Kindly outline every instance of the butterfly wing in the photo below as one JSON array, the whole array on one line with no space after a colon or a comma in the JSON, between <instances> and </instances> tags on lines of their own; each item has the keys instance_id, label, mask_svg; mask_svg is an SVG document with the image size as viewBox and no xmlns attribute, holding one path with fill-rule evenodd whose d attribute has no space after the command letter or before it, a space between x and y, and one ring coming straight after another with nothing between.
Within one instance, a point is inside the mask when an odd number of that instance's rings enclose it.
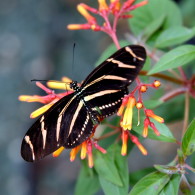
<instances>
[{"instance_id":1,"label":"butterfly wing","mask_svg":"<svg viewBox=\"0 0 195 195\"><path fill-rule=\"evenodd\" d=\"M133 82L142 68L145 62L146 58L146 53L145 49L141 46L135 45L130 46L126 46L119 50L102 63L101 65L94 69L94 70L86 79L81 86L84 90L84 99L89 106L94 110L100 113L101 116L105 117L113 114L117 111L121 104L122 99L128 91L127 87Z\"/></svg>"},{"instance_id":2,"label":"butterfly wing","mask_svg":"<svg viewBox=\"0 0 195 195\"><path fill-rule=\"evenodd\" d=\"M93 124L91 120L89 120L89 115L86 110L84 106L82 101L77 98L74 93L64 97L56 103L37 120L27 132L23 140L21 148L21 154L24 160L31 162L39 160L58 149L59 147L64 146L70 148L74 147L78 145L88 138L91 133L93 128Z\"/></svg>"},{"instance_id":3,"label":"butterfly wing","mask_svg":"<svg viewBox=\"0 0 195 195\"><path fill-rule=\"evenodd\" d=\"M146 53L144 48L140 46L128 46L119 50L99 66L86 78L81 87L81 91L82 97L76 92L66 96L57 102L37 120L31 128L27 132L23 140L21 150L21 154L24 159L31 162L39 160L58 149L59 147L64 146L67 148L72 148L80 144L88 138L92 133L94 124L91 115L89 111L95 112L97 116L101 116L106 117L115 113L120 106L122 99L127 92L127 87L135 78L141 69L146 59Z\"/></svg>"}]
</instances>

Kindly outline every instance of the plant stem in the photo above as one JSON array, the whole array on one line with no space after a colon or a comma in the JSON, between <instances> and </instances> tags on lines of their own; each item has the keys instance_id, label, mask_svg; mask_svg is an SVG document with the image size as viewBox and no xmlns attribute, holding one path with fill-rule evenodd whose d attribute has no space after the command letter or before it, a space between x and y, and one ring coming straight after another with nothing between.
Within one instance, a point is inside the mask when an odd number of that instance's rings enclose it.
<instances>
[{"instance_id":1,"label":"plant stem","mask_svg":"<svg viewBox=\"0 0 195 195\"><path fill-rule=\"evenodd\" d=\"M112 131L94 140L99 141L106 138L116 134L120 132L119 131L118 129L113 131Z\"/></svg>"},{"instance_id":2,"label":"plant stem","mask_svg":"<svg viewBox=\"0 0 195 195\"><path fill-rule=\"evenodd\" d=\"M150 76L160 78L164 80L170 81L177 84L182 85L184 84L184 81L180 79L175 78L159 73L155 73L157 74L148 75ZM142 72L141 70L139 74L142 75L147 75L147 71L142 70Z\"/></svg>"},{"instance_id":3,"label":"plant stem","mask_svg":"<svg viewBox=\"0 0 195 195\"><path fill-rule=\"evenodd\" d=\"M188 89L184 87L180 88L174 90L170 92L169 92L159 99L162 101L165 102L179 95L180 94L181 94L185 93Z\"/></svg>"}]
</instances>

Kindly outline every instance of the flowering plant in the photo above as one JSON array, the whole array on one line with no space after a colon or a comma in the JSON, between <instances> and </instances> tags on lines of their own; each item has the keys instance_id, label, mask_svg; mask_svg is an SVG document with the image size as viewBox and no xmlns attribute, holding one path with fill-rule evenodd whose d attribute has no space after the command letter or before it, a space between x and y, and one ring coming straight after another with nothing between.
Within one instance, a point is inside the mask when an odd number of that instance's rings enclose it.
<instances>
[{"instance_id":1,"label":"flowering plant","mask_svg":"<svg viewBox=\"0 0 195 195\"><path fill-rule=\"evenodd\" d=\"M133 144L137 146L144 156L149 153L139 139L142 137L167 142L176 143L179 148L176 157L170 165L155 165L157 171L145 176L135 186L130 180L130 186L133 187L129 194L149 193L154 186L157 193L167 193L170 185L174 185L176 193L180 183L181 191L190 191L189 185L185 175L187 169L194 172L195 170L185 162L187 157L191 155L195 150L195 136L193 132L195 129L195 121L193 120L188 127L189 120L194 116L190 112L190 98L194 100L195 94L195 76L187 77L185 70L183 66L192 62L195 58L195 46L191 45L186 45L178 46L194 36L195 31L187 32L186 28L180 24L180 16L173 18L170 10L165 8L170 6L172 10L178 10L177 6L169 1L156 3L155 0L148 1L143 0L136 3L132 0L121 1L119 0L110 0L109 4L104 0L98 0L99 5L98 9L91 7L86 4L82 3L77 6L78 11L86 19L86 23L82 24L72 24L68 25L68 30L84 30L101 31L107 34L112 40L117 50L123 45L124 41L119 41L117 34L117 26L120 20L126 19L129 24L132 34L128 34L125 44L135 43L143 45L146 48L148 56L146 64L140 74L142 78L137 77L136 82L136 86L128 95L124 97L121 105L117 113L118 117L114 118L111 122L105 121L106 131L100 136L93 135L80 145L72 149L70 153L70 160L74 161L79 150L81 159L88 159L88 166L94 170L88 185L95 181L98 176L99 182L105 194L111 194L113 189L119 192L118 194L127 194L129 190L129 177L126 156L131 152ZM32 102L37 101L46 104L31 114L31 118L35 118L49 109L53 104L66 95L72 93L71 88L66 87L61 83L50 81L45 86L39 82L35 83L48 94L45 96L21 96L18 98L22 101ZM184 116L181 141L177 140L169 129L164 123L164 119L156 113L156 112L166 118L165 122L172 122L171 116L177 114L176 107L171 100L184 93L186 97L181 100L185 102ZM142 94L147 92L149 88L157 89L156 94L156 99L145 101ZM58 89L68 89L68 92L57 94L49 88ZM54 158L58 156L64 150L63 146L53 153ZM77 195L82 187L82 174L76 190L78 190ZM108 138L111 138L111 146L103 148ZM166 83L171 83L179 86L166 89ZM95 16L101 17L104 22L100 25ZM148 80L149 77L157 77L150 83L141 80ZM160 78L163 82L164 92L158 90L161 84ZM179 30L183 32L182 38L177 34L173 34ZM69 78L63 77L62 82L71 82ZM95 193L97 189L91 189L90 194ZM163 9L156 11L158 6ZM105 53L111 52L110 47ZM163 111L163 109L169 110L171 106L171 111ZM177 23L177 26L173 27L173 23ZM131 173L133 177L137 173ZM156 111L153 109L160 106ZM89 169L83 169L87 172Z\"/></svg>"}]
</instances>

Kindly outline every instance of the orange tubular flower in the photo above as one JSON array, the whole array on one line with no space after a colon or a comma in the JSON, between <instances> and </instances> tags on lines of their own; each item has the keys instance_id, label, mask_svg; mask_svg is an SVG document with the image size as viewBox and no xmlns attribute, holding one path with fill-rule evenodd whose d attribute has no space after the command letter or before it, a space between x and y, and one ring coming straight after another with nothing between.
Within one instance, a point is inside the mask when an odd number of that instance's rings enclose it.
<instances>
[{"instance_id":1,"label":"orange tubular flower","mask_svg":"<svg viewBox=\"0 0 195 195\"><path fill-rule=\"evenodd\" d=\"M89 138L80 145L72 149L70 153L70 160L71 162L75 160L77 154L81 149L80 157L82 160L86 158L87 156L88 158L88 165L91 169L94 165L93 158L93 152L92 154L93 146L101 152L104 153L106 153L106 150L102 148L98 145L96 141L93 141Z\"/></svg>"},{"instance_id":2,"label":"orange tubular flower","mask_svg":"<svg viewBox=\"0 0 195 195\"><path fill-rule=\"evenodd\" d=\"M161 117L157 115L155 115L153 111L148 109L146 110L145 111L146 116L150 117L161 123L164 123L164 119Z\"/></svg>"},{"instance_id":3,"label":"orange tubular flower","mask_svg":"<svg viewBox=\"0 0 195 195\"><path fill-rule=\"evenodd\" d=\"M126 9L129 11L131 11L137 8L145 5L148 4L148 0L145 0L141 2L136 4L137 5L132 5L128 8Z\"/></svg>"},{"instance_id":4,"label":"orange tubular flower","mask_svg":"<svg viewBox=\"0 0 195 195\"><path fill-rule=\"evenodd\" d=\"M80 148L83 146L81 145L80 145L76 147L71 150L70 155L70 160L72 163L75 159L77 154L80 150Z\"/></svg>"},{"instance_id":5,"label":"orange tubular flower","mask_svg":"<svg viewBox=\"0 0 195 195\"><path fill-rule=\"evenodd\" d=\"M104 12L108 12L109 9L107 4L105 0L98 0L99 4L99 11L103 13Z\"/></svg>"},{"instance_id":6,"label":"orange tubular flower","mask_svg":"<svg viewBox=\"0 0 195 195\"><path fill-rule=\"evenodd\" d=\"M83 30L81 29L86 30L91 29L91 25L89 24L70 24L66 27L70 30Z\"/></svg>"},{"instance_id":7,"label":"orange tubular flower","mask_svg":"<svg viewBox=\"0 0 195 195\"><path fill-rule=\"evenodd\" d=\"M147 117L144 121L144 127L143 134L142 134L144 138L146 138L148 134L148 126L150 125L150 121Z\"/></svg>"},{"instance_id":8,"label":"orange tubular flower","mask_svg":"<svg viewBox=\"0 0 195 195\"><path fill-rule=\"evenodd\" d=\"M118 13L121 7L121 5L120 0L110 0L111 4L110 5L110 9L111 9L113 14Z\"/></svg>"},{"instance_id":9,"label":"orange tubular flower","mask_svg":"<svg viewBox=\"0 0 195 195\"><path fill-rule=\"evenodd\" d=\"M82 15L85 17L89 24L96 24L97 23L95 18L89 14L90 13L86 10L85 6L82 5L84 4L79 4L77 7L77 9L80 13Z\"/></svg>"},{"instance_id":10,"label":"orange tubular flower","mask_svg":"<svg viewBox=\"0 0 195 195\"><path fill-rule=\"evenodd\" d=\"M130 96L128 100L126 109L121 123L121 127L125 130L129 129L130 131L132 127L133 109L136 103L136 101L135 97L131 96ZM124 106L123 104L122 106ZM120 112L120 109L119 110Z\"/></svg>"},{"instance_id":11,"label":"orange tubular flower","mask_svg":"<svg viewBox=\"0 0 195 195\"><path fill-rule=\"evenodd\" d=\"M139 149L142 153L143 155L147 155L147 151L139 141L137 137L131 134L129 134L130 136L131 141L136 144Z\"/></svg>"},{"instance_id":12,"label":"orange tubular flower","mask_svg":"<svg viewBox=\"0 0 195 195\"><path fill-rule=\"evenodd\" d=\"M128 142L129 132L127 131L122 130L122 136L121 134L122 142L121 155L125 156L127 153L127 146Z\"/></svg>"},{"instance_id":13,"label":"orange tubular flower","mask_svg":"<svg viewBox=\"0 0 195 195\"><path fill-rule=\"evenodd\" d=\"M54 152L53 153L53 157L57 157L62 153L65 148L63 146L61 147Z\"/></svg>"}]
</instances>

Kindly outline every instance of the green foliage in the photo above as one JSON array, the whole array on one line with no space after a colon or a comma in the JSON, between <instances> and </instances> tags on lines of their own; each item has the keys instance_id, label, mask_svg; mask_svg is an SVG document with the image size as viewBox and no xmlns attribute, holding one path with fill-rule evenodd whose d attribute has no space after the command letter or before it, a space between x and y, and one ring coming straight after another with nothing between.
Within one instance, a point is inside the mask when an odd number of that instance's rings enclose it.
<instances>
[{"instance_id":1,"label":"green foliage","mask_svg":"<svg viewBox=\"0 0 195 195\"><path fill-rule=\"evenodd\" d=\"M184 46L180 46L166 53L158 62L148 73L149 75L152 74L167 70L183 66L187 64L195 59L195 46L191 45L182 45Z\"/></svg>"},{"instance_id":2,"label":"green foliage","mask_svg":"<svg viewBox=\"0 0 195 195\"><path fill-rule=\"evenodd\" d=\"M195 121L194 116L195 104L194 97L191 95L188 100L189 105L186 110L186 99L184 95L176 95L167 100L163 98L166 93L167 89L162 89L150 94L148 100L144 101L144 106L148 109L155 109L155 114L161 116L165 119L165 123L159 123L154 120L151 120L160 133L160 137L156 135L153 130L149 127L148 139L176 143L180 148L179 141L173 135L170 128L167 124L182 120L185 116L184 111L188 112L188 120L192 121L187 129L183 129L186 133L182 136L181 147L175 155L177 158L167 165L154 165L155 168L148 168L129 173L128 168L128 163L127 158L120 155L121 146L113 144L118 137L115 135L110 137L106 140L101 141L102 145L106 147L110 146L107 151L107 155L99 152L94 152L94 168L88 180L83 180L88 184L82 185L82 178L89 174L86 169L82 168L77 186L76 194L79 195L79 191L84 192L88 185L93 186L97 182L97 186L93 189L89 188L89 194L93 194L100 188L103 190L104 194L109 195L113 194L120 195L145 195L150 194L155 195L177 195L179 190L185 194L191 194L188 182L188 178L185 177L186 169L195 172L193 168L185 165L187 156L192 157L192 165L195 160L194 156L190 156L195 152ZM184 26L181 11L177 4L170 0L164 0L160 1L154 0L150 0L148 4L131 12L133 17L128 20L129 27L134 36L135 40L144 45L148 53L147 59L143 70L148 75L142 74L141 81L149 83L151 76L155 76L165 80L168 76L170 79L163 83L164 88L169 87L169 81L177 84L177 88L186 88L185 82L181 83L182 78L175 77L169 70L174 70L176 74L181 75L181 69L188 73L188 77L192 76L194 68L195 54L195 46L186 42L195 37L195 27L188 27ZM142 109L140 111L140 123L138 126L138 118L134 117L132 127L131 133L135 133L141 137L143 133L145 115ZM116 46L112 43L102 54L96 63L98 65L116 50ZM182 5L186 9L193 9L188 5L194 5L194 0L189 0L187 8L184 1ZM120 40L121 47L132 43L125 40ZM119 118L114 118L111 123L115 125L120 123ZM129 151L130 156L134 144L131 143ZM112 128L107 127L105 133L111 132ZM135 116L138 115L136 107L133 110ZM152 56L155 52L156 56ZM182 127L178 130L182 131ZM139 0L136 3L143 1Z\"/></svg>"},{"instance_id":3,"label":"green foliage","mask_svg":"<svg viewBox=\"0 0 195 195\"><path fill-rule=\"evenodd\" d=\"M140 180L133 188L130 192L129 195L142 195L149 194L158 195L159 193L165 186L170 180L170 176L166 174L158 172L154 172L147 175Z\"/></svg>"},{"instance_id":4,"label":"green foliage","mask_svg":"<svg viewBox=\"0 0 195 195\"><path fill-rule=\"evenodd\" d=\"M192 154L195 150L195 118L190 124L186 131L186 132L182 140L182 150L184 154L185 155L190 156L188 155L192 155Z\"/></svg>"}]
</instances>

